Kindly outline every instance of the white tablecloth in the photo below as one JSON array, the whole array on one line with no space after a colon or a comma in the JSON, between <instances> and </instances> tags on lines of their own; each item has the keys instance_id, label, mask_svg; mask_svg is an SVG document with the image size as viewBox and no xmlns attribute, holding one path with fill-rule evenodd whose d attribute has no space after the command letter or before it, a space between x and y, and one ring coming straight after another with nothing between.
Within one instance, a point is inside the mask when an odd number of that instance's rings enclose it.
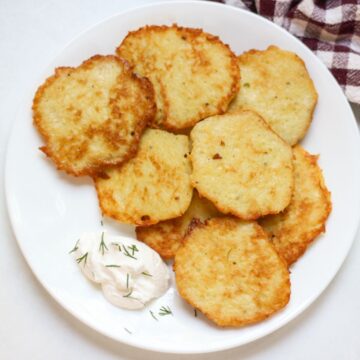
<instances>
[{"instance_id":1,"label":"white tablecloth","mask_svg":"<svg viewBox=\"0 0 360 360\"><path fill-rule=\"evenodd\" d=\"M84 359L91 360L114 359L179 359L184 357L142 351L113 341L86 327L61 308L46 292L33 276L16 243L10 227L4 200L3 183L3 168L6 144L17 108L27 87L36 76L39 70L47 65L58 52L76 35L90 26L124 9L151 2L152 0L135 0L131 1L111 0L104 1L90 0L30 0L1 0L0 5L0 186L0 339L0 359L6 360L39 359L43 360ZM299 359L360 360L360 238L358 234L350 254L341 270L328 288L314 304L299 317L277 332L251 344L235 349L219 353L185 357L198 359L223 359L292 360ZM356 107L355 112L360 120L360 108Z\"/></svg>"}]
</instances>

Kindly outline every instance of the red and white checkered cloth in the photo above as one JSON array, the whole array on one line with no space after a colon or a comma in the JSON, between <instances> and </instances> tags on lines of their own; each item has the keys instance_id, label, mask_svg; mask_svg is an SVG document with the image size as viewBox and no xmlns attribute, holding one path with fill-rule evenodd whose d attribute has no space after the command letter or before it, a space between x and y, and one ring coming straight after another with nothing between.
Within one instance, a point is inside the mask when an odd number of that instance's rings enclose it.
<instances>
[{"instance_id":1,"label":"red and white checkered cloth","mask_svg":"<svg viewBox=\"0 0 360 360\"><path fill-rule=\"evenodd\" d=\"M300 39L325 63L343 89L349 101L360 104L360 0L331 0L327 1L297 0L214 0L216 1L243 8L255 12L281 26Z\"/></svg>"}]
</instances>

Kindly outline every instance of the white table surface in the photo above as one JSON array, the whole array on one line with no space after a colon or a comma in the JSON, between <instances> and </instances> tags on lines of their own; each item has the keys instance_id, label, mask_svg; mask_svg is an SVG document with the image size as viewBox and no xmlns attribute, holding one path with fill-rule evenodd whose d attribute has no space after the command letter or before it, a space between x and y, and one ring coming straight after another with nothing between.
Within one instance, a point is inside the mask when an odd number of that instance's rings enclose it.
<instances>
[{"instance_id":1,"label":"white table surface","mask_svg":"<svg viewBox=\"0 0 360 360\"><path fill-rule=\"evenodd\" d=\"M139 350L116 342L105 337L82 324L59 306L47 293L33 276L18 247L10 226L4 200L3 173L6 144L17 108L28 86L38 73L74 36L96 23L124 9L152 2L154 0L106 0L102 1L92 0L0 0L0 273L0 360L45 359L60 360L67 359L160 359L224 359L290 360L299 359L360 360L360 236L358 236L344 265L330 286L311 307L295 320L275 333L248 345L219 353L193 356L161 354ZM358 120L360 120L360 107L353 107Z\"/></svg>"}]
</instances>

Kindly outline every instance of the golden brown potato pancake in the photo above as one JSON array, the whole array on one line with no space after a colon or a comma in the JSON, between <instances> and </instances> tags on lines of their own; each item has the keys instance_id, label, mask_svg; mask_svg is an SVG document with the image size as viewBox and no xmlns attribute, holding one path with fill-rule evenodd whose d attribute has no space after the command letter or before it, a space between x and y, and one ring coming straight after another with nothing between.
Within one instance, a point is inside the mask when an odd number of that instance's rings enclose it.
<instances>
[{"instance_id":1,"label":"golden brown potato pancake","mask_svg":"<svg viewBox=\"0 0 360 360\"><path fill-rule=\"evenodd\" d=\"M330 194L325 185L321 170L317 163L317 156L311 155L299 146L293 148L294 160L295 182L293 195L290 205L280 214L266 217L259 222L269 234L276 249L279 253L287 262L290 265L303 255L310 243L321 233L325 231L325 223L331 211L331 203Z\"/></svg>"},{"instance_id":2,"label":"golden brown potato pancake","mask_svg":"<svg viewBox=\"0 0 360 360\"><path fill-rule=\"evenodd\" d=\"M240 112L211 117L197 124L191 132L192 147L191 158L193 167L192 182L200 194L210 200L222 213L231 214L246 220L255 219L263 215L278 213L284 209L290 202L293 188L293 171L291 147L272 131L262 118L252 111L240 111Z\"/></svg>"},{"instance_id":3,"label":"golden brown potato pancake","mask_svg":"<svg viewBox=\"0 0 360 360\"><path fill-rule=\"evenodd\" d=\"M224 113L229 103L237 93L239 84L239 71L236 57L229 48L217 37L204 32L200 29L185 28L174 25L170 26L146 26L128 34L117 49L117 54L127 60L133 65L136 72L149 78L153 85L155 90L157 110L156 119L153 125L157 127L163 127L170 130L178 130L190 127L200 120L212 115Z\"/></svg>"},{"instance_id":4,"label":"golden brown potato pancake","mask_svg":"<svg viewBox=\"0 0 360 360\"><path fill-rule=\"evenodd\" d=\"M104 215L109 216L121 222L137 225L148 225L155 224L161 221L180 216L186 211L189 206L192 196L192 190L190 175L191 170L189 158L189 138L184 135L175 135L162 130L147 129L141 138L137 155L122 166L106 170L105 177L95 177L95 183L101 209Z\"/></svg>"},{"instance_id":5,"label":"golden brown potato pancake","mask_svg":"<svg viewBox=\"0 0 360 360\"><path fill-rule=\"evenodd\" d=\"M296 144L304 137L310 125L317 100L317 93L304 63L295 53L282 50L275 46L271 46L263 51L251 50L241 55L238 59L241 72L241 80L240 91L229 107L229 111L237 110L246 108L255 111L264 118L275 132L291 145Z\"/></svg>"},{"instance_id":6,"label":"golden brown potato pancake","mask_svg":"<svg viewBox=\"0 0 360 360\"><path fill-rule=\"evenodd\" d=\"M170 259L174 257L176 252L181 245L184 237L189 225L193 219L198 219L202 221L218 215L220 214L215 207L206 198L200 198L196 191L194 191L192 200L189 207L183 216L165 221L160 222L154 225L148 226L137 227L136 230L137 239L144 242L160 254L164 259Z\"/></svg>"},{"instance_id":7,"label":"golden brown potato pancake","mask_svg":"<svg viewBox=\"0 0 360 360\"><path fill-rule=\"evenodd\" d=\"M75 176L86 175L93 175L103 170L105 166L120 164L135 155L140 137L148 122L153 119L156 109L152 85L148 80L133 74L131 67L124 61L114 56L107 56L95 55L76 68L66 67L57 68L54 75L47 79L44 84L40 86L36 93L33 104L34 123L47 144L40 149L55 162L57 168Z\"/></svg>"},{"instance_id":8,"label":"golden brown potato pancake","mask_svg":"<svg viewBox=\"0 0 360 360\"><path fill-rule=\"evenodd\" d=\"M178 291L183 298L194 307L202 312L219 326L241 326L261 321L285 306L289 302L290 292L290 284L289 273L285 262L276 252L267 235L256 222L249 222L227 217L209 219L206 223L195 226L185 238L184 244L176 253L174 267Z\"/></svg>"}]
</instances>

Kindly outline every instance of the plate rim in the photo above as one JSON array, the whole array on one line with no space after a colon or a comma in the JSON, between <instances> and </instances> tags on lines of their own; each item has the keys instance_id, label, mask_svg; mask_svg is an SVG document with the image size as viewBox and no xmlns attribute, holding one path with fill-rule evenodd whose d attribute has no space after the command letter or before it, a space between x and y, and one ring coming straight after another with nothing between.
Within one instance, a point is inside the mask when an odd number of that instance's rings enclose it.
<instances>
[{"instance_id":1,"label":"plate rim","mask_svg":"<svg viewBox=\"0 0 360 360\"><path fill-rule=\"evenodd\" d=\"M112 333L98 327L80 314L74 312L55 292L52 288L46 285L32 265L32 260L26 255L22 243L19 239L16 224L13 204L10 198L10 164L9 155L14 136L14 129L19 120L20 107L15 114L15 121L11 126L6 146L5 156L4 177L4 188L5 202L11 228L17 244L29 268L37 280L46 291L57 303L77 320L79 320L94 331L98 332L115 341L139 349L155 352L171 354L203 354L217 352L235 348L245 345L267 336L288 324L308 308L324 291L335 278L345 261L353 244L359 230L360 216L360 209L358 206L358 212L354 218L354 228L351 232L351 239L341 260L331 276L314 294L305 301L294 311L287 316L280 320L270 329L260 334L254 335L251 338L244 341L232 341L223 346L216 344L216 346L209 346L204 350L191 350L183 349L180 351L160 348L155 345L145 345L133 340L133 337L127 335L122 338L115 337ZM27 95L26 95L30 88L34 86L34 82L45 69L49 69L59 56L68 48L80 38L89 31L114 18L123 16L143 9L159 7L163 5L170 6L178 4L194 5L207 7L222 8L225 6L233 11L245 14L260 21L270 24L297 42L304 50L310 54L312 58L330 74L333 82L340 88L340 86L332 74L322 61L304 44L297 38L282 27L259 15L251 12L245 9L221 3L193 0L169 0L165 1L159 1L148 4L132 7L118 12L101 20L96 22L77 34L60 49L52 58L52 59L45 67L38 71L38 75L24 86L23 93L19 105L26 103ZM356 132L356 136L358 141L356 145L359 154L360 152L360 131L357 125L356 119L349 103L341 88L342 95L348 111L351 116L351 124ZM360 164L357 169L360 175Z\"/></svg>"}]
</instances>

